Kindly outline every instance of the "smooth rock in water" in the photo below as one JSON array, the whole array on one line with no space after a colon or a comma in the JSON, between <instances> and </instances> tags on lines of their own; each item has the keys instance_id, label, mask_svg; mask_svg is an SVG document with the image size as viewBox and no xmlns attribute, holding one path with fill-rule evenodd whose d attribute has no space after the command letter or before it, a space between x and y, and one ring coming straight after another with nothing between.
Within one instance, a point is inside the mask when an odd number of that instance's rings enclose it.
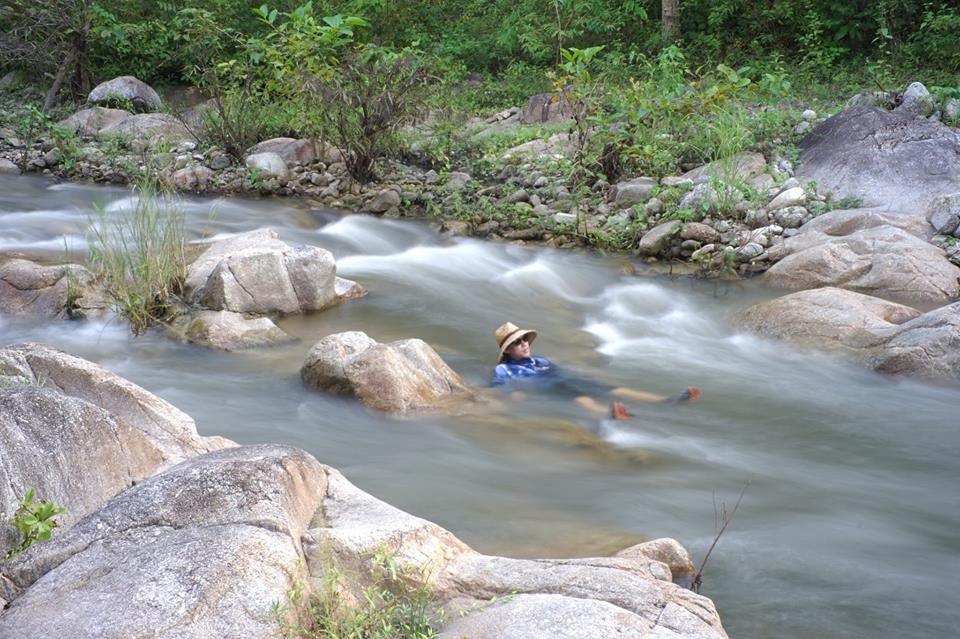
<instances>
[{"instance_id":1,"label":"smooth rock in water","mask_svg":"<svg viewBox=\"0 0 960 639\"><path fill-rule=\"evenodd\" d=\"M895 227L883 225L856 231L848 235L832 236L823 233L805 232L785 241L790 254L768 270L762 277L768 285L782 288L803 289L831 286L908 302L943 303L956 299L960 293L960 270L945 258L943 250Z\"/></svg>"},{"instance_id":2,"label":"smooth rock in water","mask_svg":"<svg viewBox=\"0 0 960 639\"><path fill-rule=\"evenodd\" d=\"M21 172L19 167L16 164L9 160L4 158L0 158L0 175L20 175Z\"/></svg>"},{"instance_id":3,"label":"smooth rock in water","mask_svg":"<svg viewBox=\"0 0 960 639\"><path fill-rule=\"evenodd\" d=\"M281 634L274 605L287 602L290 590L308 581L300 542L326 492L326 470L307 453L286 446L265 445L228 449L186 461L127 490L57 538L35 546L5 567L6 595L13 595L11 604L0 616L0 635L6 639L25 639L42 635L78 639L138 637L204 639L215 637L261 639Z\"/></svg>"},{"instance_id":4,"label":"smooth rock in water","mask_svg":"<svg viewBox=\"0 0 960 639\"><path fill-rule=\"evenodd\" d=\"M643 235L638 244L638 251L640 255L652 257L659 255L669 247L675 236L677 236L682 226L681 222L677 220L672 220L658 225Z\"/></svg>"},{"instance_id":5,"label":"smooth rock in water","mask_svg":"<svg viewBox=\"0 0 960 639\"><path fill-rule=\"evenodd\" d=\"M317 158L317 152L316 145L312 140L281 137L267 140L258 143L247 150L247 155L256 155L262 153L275 153L280 156L287 166L299 164L304 165L313 163Z\"/></svg>"},{"instance_id":6,"label":"smooth rock in water","mask_svg":"<svg viewBox=\"0 0 960 639\"><path fill-rule=\"evenodd\" d=\"M688 240L694 240L703 243L710 243L717 242L720 237L720 233L707 224L696 222L684 224L680 232L681 239Z\"/></svg>"},{"instance_id":7,"label":"smooth rock in water","mask_svg":"<svg viewBox=\"0 0 960 639\"><path fill-rule=\"evenodd\" d=\"M383 213L393 209L397 209L401 204L401 198L400 193L393 189L383 189L366 205L367 210L374 213Z\"/></svg>"},{"instance_id":8,"label":"smooth rock in water","mask_svg":"<svg viewBox=\"0 0 960 639\"><path fill-rule=\"evenodd\" d=\"M172 182L176 189L181 190L202 190L209 184L213 177L214 173L212 169L202 166L196 166L194 167L185 167L174 172L171 178Z\"/></svg>"},{"instance_id":9,"label":"smooth rock in water","mask_svg":"<svg viewBox=\"0 0 960 639\"><path fill-rule=\"evenodd\" d=\"M94 107L79 111L58 123L59 126L69 130L82 137L97 137L103 129L119 123L132 115L129 111L102 107Z\"/></svg>"},{"instance_id":10,"label":"smooth rock in water","mask_svg":"<svg viewBox=\"0 0 960 639\"><path fill-rule=\"evenodd\" d=\"M467 399L472 395L458 374L450 368L428 344L418 339L401 340L381 345L361 331L328 335L314 345L301 369L301 377L309 387L326 392L357 397L367 406L390 413L404 413L437 409L453 400Z\"/></svg>"},{"instance_id":11,"label":"smooth rock in water","mask_svg":"<svg viewBox=\"0 0 960 639\"><path fill-rule=\"evenodd\" d=\"M293 313L322 310L344 300L336 293L336 266L331 252L318 247L308 246L294 247L282 242L274 232L268 229L259 229L214 243L195 261L188 267L185 290L191 302L210 310L225 310L242 313Z\"/></svg>"},{"instance_id":12,"label":"smooth rock in water","mask_svg":"<svg viewBox=\"0 0 960 639\"><path fill-rule=\"evenodd\" d=\"M960 378L960 303L955 303L926 313L900 326L894 335L868 361L876 371L892 374L917 375L922 377L956 379Z\"/></svg>"},{"instance_id":13,"label":"smooth rock in water","mask_svg":"<svg viewBox=\"0 0 960 639\"><path fill-rule=\"evenodd\" d=\"M800 143L801 157L800 175L816 181L821 192L832 192L837 198L848 196L861 198L866 206L883 207L887 210L921 218L931 201L939 195L954 192L960 179L960 133L940 123L900 111L891 112L869 107L858 107L843 111L820 124Z\"/></svg>"},{"instance_id":14,"label":"smooth rock in water","mask_svg":"<svg viewBox=\"0 0 960 639\"><path fill-rule=\"evenodd\" d=\"M44 266L24 259L11 259L0 263L0 313L11 315L32 315L45 318L66 318L76 311L80 312L102 304L94 287L94 276L82 266L72 264L52 266Z\"/></svg>"},{"instance_id":15,"label":"smooth rock in water","mask_svg":"<svg viewBox=\"0 0 960 639\"><path fill-rule=\"evenodd\" d=\"M651 560L659 562L669 567L672 581L684 587L690 587L696 572L696 568L688 551L677 541L671 538L659 538L632 546L617 552L614 556L637 560Z\"/></svg>"},{"instance_id":16,"label":"smooth rock in water","mask_svg":"<svg viewBox=\"0 0 960 639\"><path fill-rule=\"evenodd\" d=\"M173 146L194 139L192 134L183 123L172 116L165 113L146 113L133 115L103 127L99 130L100 137L121 137L143 142L150 146L165 144Z\"/></svg>"},{"instance_id":17,"label":"smooth rock in water","mask_svg":"<svg viewBox=\"0 0 960 639\"><path fill-rule=\"evenodd\" d=\"M657 182L654 178L644 177L640 177L626 181L617 183L614 188L613 197L614 205L618 208L627 208L639 203L646 202L651 196L653 191L657 186Z\"/></svg>"},{"instance_id":18,"label":"smooth rock in water","mask_svg":"<svg viewBox=\"0 0 960 639\"><path fill-rule=\"evenodd\" d=\"M296 340L275 325L269 318L248 318L241 314L227 311L199 311L176 317L168 328L168 332L177 338L199 346L226 351L231 351L272 346Z\"/></svg>"},{"instance_id":19,"label":"smooth rock in water","mask_svg":"<svg viewBox=\"0 0 960 639\"><path fill-rule=\"evenodd\" d=\"M947 235L955 235L960 227L960 192L939 197L932 201L926 216L930 224L937 233Z\"/></svg>"},{"instance_id":20,"label":"smooth rock in water","mask_svg":"<svg viewBox=\"0 0 960 639\"><path fill-rule=\"evenodd\" d=\"M251 176L255 176L260 179L263 180L274 178L282 182L287 180L289 175L287 166L282 157L276 153L272 152L265 152L248 155L245 159L245 165L251 171Z\"/></svg>"},{"instance_id":21,"label":"smooth rock in water","mask_svg":"<svg viewBox=\"0 0 960 639\"><path fill-rule=\"evenodd\" d=\"M87 100L88 104L97 106L126 108L130 105L136 113L154 113L161 110L162 104L160 97L152 87L132 76L121 76L97 85L89 94Z\"/></svg>"},{"instance_id":22,"label":"smooth rock in water","mask_svg":"<svg viewBox=\"0 0 960 639\"><path fill-rule=\"evenodd\" d=\"M754 152L744 152L725 159L717 160L687 172L680 176L679 180L688 180L696 182L704 177L712 177L727 181L738 179L747 180L766 172L767 166L765 158L762 154Z\"/></svg>"},{"instance_id":23,"label":"smooth rock in water","mask_svg":"<svg viewBox=\"0 0 960 639\"><path fill-rule=\"evenodd\" d=\"M833 287L825 287L791 294L750 307L735 316L734 323L740 328L764 337L780 340L796 345L828 350L838 350L853 353L870 346L874 346L890 336L898 325L920 316L920 312L913 308L866 295Z\"/></svg>"},{"instance_id":24,"label":"smooth rock in water","mask_svg":"<svg viewBox=\"0 0 960 639\"><path fill-rule=\"evenodd\" d=\"M783 208L801 206L805 205L807 200L805 192L801 187L794 187L785 190L778 194L767 206L768 210L775 210Z\"/></svg>"}]
</instances>

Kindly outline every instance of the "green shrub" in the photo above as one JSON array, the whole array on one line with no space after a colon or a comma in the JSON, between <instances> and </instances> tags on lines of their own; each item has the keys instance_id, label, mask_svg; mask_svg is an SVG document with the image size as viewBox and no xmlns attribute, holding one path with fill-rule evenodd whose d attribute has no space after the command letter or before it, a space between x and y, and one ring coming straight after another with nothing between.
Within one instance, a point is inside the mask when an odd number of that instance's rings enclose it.
<instances>
[{"instance_id":1,"label":"green shrub","mask_svg":"<svg viewBox=\"0 0 960 639\"><path fill-rule=\"evenodd\" d=\"M92 270L102 279L108 299L115 310L129 321L132 332L137 336L165 319L173 303L181 293L186 274L187 261L185 251L185 216L171 196L158 194L155 183L149 178L142 178L136 190L136 202L130 211L115 219L110 219L104 209L100 209L99 221L93 224L90 250Z\"/></svg>"},{"instance_id":2,"label":"green shrub","mask_svg":"<svg viewBox=\"0 0 960 639\"><path fill-rule=\"evenodd\" d=\"M36 543L50 539L53 531L58 525L55 517L65 512L64 508L57 506L55 502L35 501L36 494L34 489L30 488L26 492L18 507L9 523L19 532L20 542L6 553L5 559L9 559L25 550Z\"/></svg>"}]
</instances>

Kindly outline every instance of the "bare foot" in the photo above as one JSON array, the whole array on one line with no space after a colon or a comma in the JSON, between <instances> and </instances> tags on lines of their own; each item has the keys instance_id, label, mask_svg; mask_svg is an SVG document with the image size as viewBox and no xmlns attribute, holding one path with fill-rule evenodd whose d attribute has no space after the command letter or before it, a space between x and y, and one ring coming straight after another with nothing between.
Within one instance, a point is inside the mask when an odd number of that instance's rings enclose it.
<instances>
[{"instance_id":1,"label":"bare foot","mask_svg":"<svg viewBox=\"0 0 960 639\"><path fill-rule=\"evenodd\" d=\"M626 420L631 418L632 414L623 403L617 400L611 404L611 417L615 420Z\"/></svg>"},{"instance_id":2,"label":"bare foot","mask_svg":"<svg viewBox=\"0 0 960 639\"><path fill-rule=\"evenodd\" d=\"M668 404L680 404L693 402L699 400L703 394L701 389L695 386L691 386L682 392L663 400L663 403Z\"/></svg>"}]
</instances>

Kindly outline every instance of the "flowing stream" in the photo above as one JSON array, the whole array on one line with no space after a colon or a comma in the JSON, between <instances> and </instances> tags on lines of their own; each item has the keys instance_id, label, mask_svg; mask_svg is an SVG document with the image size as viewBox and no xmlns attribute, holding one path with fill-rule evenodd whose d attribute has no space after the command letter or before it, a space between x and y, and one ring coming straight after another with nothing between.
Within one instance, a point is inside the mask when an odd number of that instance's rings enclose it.
<instances>
[{"instance_id":1,"label":"flowing stream","mask_svg":"<svg viewBox=\"0 0 960 639\"><path fill-rule=\"evenodd\" d=\"M195 419L201 435L222 435L242 443L281 442L304 448L368 492L404 510L439 523L480 551L521 557L607 554L645 538L675 536L700 560L712 542L718 509L731 508L746 485L742 505L709 562L702 592L714 600L731 637L798 639L955 636L960 618L952 579L960 573L960 386L885 378L830 358L739 334L729 326L730 313L778 294L752 282L715 283L644 272L627 275L629 260L439 236L426 224L317 210L298 200L190 199L183 201L190 236L217 237L268 226L288 242L320 245L335 253L339 274L367 286L370 295L319 314L283 319L279 325L302 340L282 348L229 354L183 345L154 332L134 339L120 320L40 323L0 316L0 346L29 340L44 342L98 363L175 404ZM429 342L468 383L485 387L497 357L493 329L506 320L540 331L533 350L569 370L604 382L668 394L695 383L705 390L701 402L681 407L631 405L637 417L629 422L610 422L587 415L564 397L533 393L516 403L493 392L474 416L393 418L367 410L355 402L306 390L298 371L314 341L329 333L361 329L380 342L417 336ZM0 176L0 255L21 254L44 261L82 260L98 208L108 217L127 214L132 196L121 190Z\"/></svg>"}]
</instances>

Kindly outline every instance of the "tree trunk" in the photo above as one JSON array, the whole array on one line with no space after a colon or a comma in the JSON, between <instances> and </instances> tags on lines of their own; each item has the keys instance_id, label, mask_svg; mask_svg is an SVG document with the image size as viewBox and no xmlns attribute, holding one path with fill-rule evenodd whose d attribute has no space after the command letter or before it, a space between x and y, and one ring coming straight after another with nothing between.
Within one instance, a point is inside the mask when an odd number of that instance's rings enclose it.
<instances>
[{"instance_id":1,"label":"tree trunk","mask_svg":"<svg viewBox=\"0 0 960 639\"><path fill-rule=\"evenodd\" d=\"M662 32L664 39L670 41L675 39L678 33L679 21L679 0L661 0L662 14Z\"/></svg>"},{"instance_id":2,"label":"tree trunk","mask_svg":"<svg viewBox=\"0 0 960 639\"><path fill-rule=\"evenodd\" d=\"M69 70L73 64L77 56L77 50L74 45L70 50L59 67L52 86L45 96L44 102L41 111L46 114L53 107L56 97L65 81Z\"/></svg>"}]
</instances>

